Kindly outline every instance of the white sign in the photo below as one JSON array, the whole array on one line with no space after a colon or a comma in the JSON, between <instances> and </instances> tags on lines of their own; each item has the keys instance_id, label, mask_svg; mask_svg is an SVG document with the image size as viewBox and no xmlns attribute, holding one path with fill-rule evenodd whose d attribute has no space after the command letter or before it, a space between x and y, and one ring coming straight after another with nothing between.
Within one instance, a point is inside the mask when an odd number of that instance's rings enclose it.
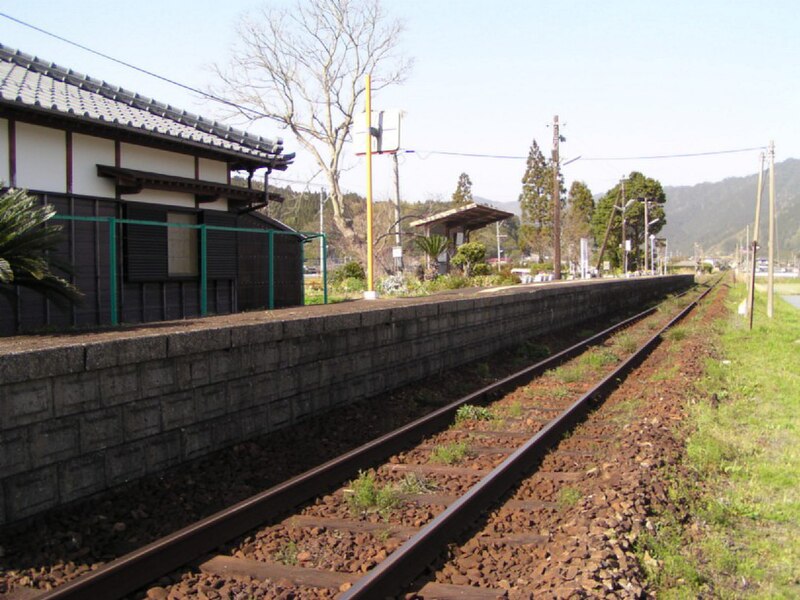
<instances>
[{"instance_id":1,"label":"white sign","mask_svg":"<svg viewBox=\"0 0 800 600\"><path fill-rule=\"evenodd\" d=\"M400 112L397 108L388 110L371 112L372 148L372 153L392 153L398 151L400 147ZM366 142L365 138L366 126L366 113L362 113L356 117L354 128L354 145L357 155L362 155L366 153Z\"/></svg>"},{"instance_id":2,"label":"white sign","mask_svg":"<svg viewBox=\"0 0 800 600\"><path fill-rule=\"evenodd\" d=\"M610 262L611 261L604 261L603 264L603 268L605 271L609 271L611 267Z\"/></svg>"},{"instance_id":3,"label":"white sign","mask_svg":"<svg viewBox=\"0 0 800 600\"><path fill-rule=\"evenodd\" d=\"M403 250L401 246L393 246L392 249L392 254L393 258L402 258L403 254Z\"/></svg>"}]
</instances>

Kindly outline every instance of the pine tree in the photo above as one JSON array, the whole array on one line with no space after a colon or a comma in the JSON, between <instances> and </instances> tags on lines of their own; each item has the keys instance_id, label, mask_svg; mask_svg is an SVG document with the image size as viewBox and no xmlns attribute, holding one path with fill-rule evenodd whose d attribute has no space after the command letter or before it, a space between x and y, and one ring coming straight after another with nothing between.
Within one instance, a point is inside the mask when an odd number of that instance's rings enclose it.
<instances>
[{"instance_id":1,"label":"pine tree","mask_svg":"<svg viewBox=\"0 0 800 600\"><path fill-rule=\"evenodd\" d=\"M552 167L545 158L535 140L533 140L526 164L526 168L522 181L522 192L519 197L522 215L520 233L521 238L533 253L538 254L539 262L543 262L544 255L552 250L553 224L553 184Z\"/></svg>"},{"instance_id":2,"label":"pine tree","mask_svg":"<svg viewBox=\"0 0 800 600\"><path fill-rule=\"evenodd\" d=\"M473 202L472 189L472 183L467 173L462 173L459 177L456 189L452 196L452 203L457 206L467 204Z\"/></svg>"}]
</instances>

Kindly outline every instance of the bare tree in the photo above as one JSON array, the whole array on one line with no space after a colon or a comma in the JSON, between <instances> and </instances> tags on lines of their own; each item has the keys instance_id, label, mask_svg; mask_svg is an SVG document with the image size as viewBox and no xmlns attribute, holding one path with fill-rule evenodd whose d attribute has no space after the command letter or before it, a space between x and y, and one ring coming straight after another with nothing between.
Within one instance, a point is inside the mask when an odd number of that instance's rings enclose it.
<instances>
[{"instance_id":1,"label":"bare tree","mask_svg":"<svg viewBox=\"0 0 800 600\"><path fill-rule=\"evenodd\" d=\"M267 6L257 14L244 17L238 28L239 41L228 67L214 67L223 84L215 92L240 105L239 114L252 122L266 116L291 131L298 143L312 155L327 178L336 226L350 245L363 247L363 241L357 234L345 204L339 181L344 146L349 137L358 105L365 91L365 76L369 73L374 92L403 81L412 63L397 54L399 38L403 28L399 21L387 19L379 0L302 0L290 10Z\"/></svg>"}]
</instances>

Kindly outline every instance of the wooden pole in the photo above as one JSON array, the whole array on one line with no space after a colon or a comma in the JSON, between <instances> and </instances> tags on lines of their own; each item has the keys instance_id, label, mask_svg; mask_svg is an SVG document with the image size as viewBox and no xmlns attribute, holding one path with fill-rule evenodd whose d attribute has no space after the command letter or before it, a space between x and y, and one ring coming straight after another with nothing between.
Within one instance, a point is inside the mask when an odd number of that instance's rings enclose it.
<instances>
[{"instance_id":1,"label":"wooden pole","mask_svg":"<svg viewBox=\"0 0 800 600\"><path fill-rule=\"evenodd\" d=\"M754 229L753 236L751 258L752 256L748 298L748 312L749 328L752 329L753 319L754 291L759 230L760 224L760 212L762 196L764 163L765 156L763 152L760 155L760 165L757 189L757 194Z\"/></svg>"},{"instance_id":2,"label":"wooden pole","mask_svg":"<svg viewBox=\"0 0 800 600\"><path fill-rule=\"evenodd\" d=\"M555 280L561 280L561 252L560 201L559 159L559 144L560 140L559 123L559 118L556 114L554 117L554 132L552 158L554 172L553 173L554 223L553 233L554 245L553 257L554 275Z\"/></svg>"},{"instance_id":3,"label":"wooden pole","mask_svg":"<svg viewBox=\"0 0 800 600\"><path fill-rule=\"evenodd\" d=\"M768 318L772 318L774 313L774 269L775 247L775 192L774 169L774 141L770 141L769 150L770 167L769 174L769 215L768 260L768 285L767 314Z\"/></svg>"}]
</instances>

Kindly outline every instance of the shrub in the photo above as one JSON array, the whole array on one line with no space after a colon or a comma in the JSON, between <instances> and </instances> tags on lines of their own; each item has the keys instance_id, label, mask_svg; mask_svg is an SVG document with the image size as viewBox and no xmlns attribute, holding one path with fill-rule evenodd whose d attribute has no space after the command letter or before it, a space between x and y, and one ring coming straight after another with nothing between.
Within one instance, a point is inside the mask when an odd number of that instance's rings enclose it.
<instances>
[{"instance_id":1,"label":"shrub","mask_svg":"<svg viewBox=\"0 0 800 600\"><path fill-rule=\"evenodd\" d=\"M486 263L478 263L473 266L472 271L472 276L488 276L492 275L492 268Z\"/></svg>"},{"instance_id":2,"label":"shrub","mask_svg":"<svg viewBox=\"0 0 800 600\"><path fill-rule=\"evenodd\" d=\"M408 288L406 280L403 275L399 274L393 275L384 278L379 284L379 288L384 294L393 295L404 295L408 293Z\"/></svg>"},{"instance_id":3,"label":"shrub","mask_svg":"<svg viewBox=\"0 0 800 600\"><path fill-rule=\"evenodd\" d=\"M467 277L472 276L474 268L476 265L484 260L486 253L486 246L479 242L470 242L462 245L457 249L456 253L451 260L451 263L463 269L464 273Z\"/></svg>"},{"instance_id":4,"label":"shrub","mask_svg":"<svg viewBox=\"0 0 800 600\"><path fill-rule=\"evenodd\" d=\"M334 271L331 275L331 284L338 285L348 279L355 279L366 280L366 274L361 264L352 260Z\"/></svg>"}]
</instances>

